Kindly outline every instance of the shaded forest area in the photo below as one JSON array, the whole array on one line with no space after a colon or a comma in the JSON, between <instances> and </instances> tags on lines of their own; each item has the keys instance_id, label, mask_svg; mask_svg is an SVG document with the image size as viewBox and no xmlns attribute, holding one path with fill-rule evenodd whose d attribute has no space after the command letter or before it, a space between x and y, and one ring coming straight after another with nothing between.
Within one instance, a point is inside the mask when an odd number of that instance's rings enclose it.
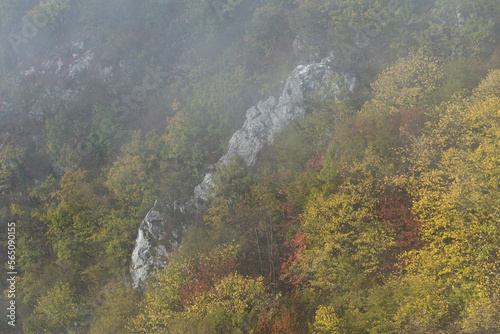
<instances>
[{"instance_id":1,"label":"shaded forest area","mask_svg":"<svg viewBox=\"0 0 500 334\"><path fill-rule=\"evenodd\" d=\"M1 41L0 52L0 209L3 265L7 263L7 223L16 222L16 328L1 323L0 332L28 333L499 333L500 317L500 2L492 0L152 0L141 1L93 0L0 0ZM352 73L360 82L357 92L340 98L325 88L307 96L305 117L280 131L254 167L236 159L216 172L211 203L190 223L181 248L172 254L167 267L151 277L143 289L132 290L128 268L139 224L157 199L170 200L188 198L208 167L225 154L230 136L245 120L245 111L257 102L277 95L289 73L298 65L318 61L333 54L335 70ZM7 291L0 301L0 310L8 309Z\"/></svg>"}]
</instances>

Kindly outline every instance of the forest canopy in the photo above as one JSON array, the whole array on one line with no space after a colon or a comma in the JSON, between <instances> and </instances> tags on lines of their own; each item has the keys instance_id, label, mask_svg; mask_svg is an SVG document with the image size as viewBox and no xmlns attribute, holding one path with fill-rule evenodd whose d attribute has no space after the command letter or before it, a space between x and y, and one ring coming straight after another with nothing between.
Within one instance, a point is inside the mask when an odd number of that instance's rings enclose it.
<instances>
[{"instance_id":1,"label":"forest canopy","mask_svg":"<svg viewBox=\"0 0 500 334\"><path fill-rule=\"evenodd\" d=\"M436 333L496 333L500 331L500 15L500 3L492 0L263 0L150 0L142 1L0 0L0 25L5 33L0 40L0 205L2 254L8 254L7 223L16 222L16 327L0 323L0 332L25 333ZM305 96L305 116L276 133L253 167L237 157L214 173L211 201L190 220L179 247L170 253L166 266L155 273L138 289L132 288L129 270L138 227L156 200L175 203L188 199L208 168L226 153L229 138L245 122L245 110L272 95L278 96L288 75L297 66L317 62L330 55L335 72L356 77L356 88L338 99L329 84ZM7 282L3 282L0 305L5 311L9 302Z\"/></svg>"}]
</instances>

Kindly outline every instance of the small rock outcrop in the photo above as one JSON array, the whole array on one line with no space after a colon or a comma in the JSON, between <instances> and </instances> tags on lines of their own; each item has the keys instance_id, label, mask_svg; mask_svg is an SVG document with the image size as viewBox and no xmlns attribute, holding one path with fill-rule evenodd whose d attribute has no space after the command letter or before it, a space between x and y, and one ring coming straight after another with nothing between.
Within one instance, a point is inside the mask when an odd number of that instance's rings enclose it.
<instances>
[{"instance_id":1,"label":"small rock outcrop","mask_svg":"<svg viewBox=\"0 0 500 334\"><path fill-rule=\"evenodd\" d=\"M150 274L152 269L160 268L166 265L168 256L172 251L179 247L181 238L186 228L181 224L174 224L175 221L182 221L189 217L174 217L170 214L176 211L174 207L162 204L156 200L154 207L149 210L139 228L138 236L136 240L136 245L132 255L133 270L131 272L132 279L136 287L142 281Z\"/></svg>"},{"instance_id":2,"label":"small rock outcrop","mask_svg":"<svg viewBox=\"0 0 500 334\"><path fill-rule=\"evenodd\" d=\"M334 76L349 90L353 91L356 85L356 78L348 75L340 75L334 71L330 65L334 59L330 57L318 62L305 66L298 66L290 75L279 98L271 97L248 110L246 114L246 120L241 129L237 130L229 141L227 154L221 157L218 163L210 166L201 184L195 187L193 197L184 204L175 206L174 211L186 217L203 207L209 200L210 191L213 185L212 177L219 167L226 164L234 157L241 157L247 165L252 165L256 162L259 152L272 143L273 134L282 129L290 122L298 119L304 116L305 112L304 104L305 94L315 91L325 79ZM172 238L171 246L176 249L179 245L181 235L186 229L189 221L185 220L180 223L174 235L170 235L167 226L171 223L156 210L155 206L147 215L140 227L132 258L131 273L135 287L139 286L149 275L158 269L165 266L169 253L164 244L166 238ZM334 88L339 89L338 85Z\"/></svg>"}]
</instances>

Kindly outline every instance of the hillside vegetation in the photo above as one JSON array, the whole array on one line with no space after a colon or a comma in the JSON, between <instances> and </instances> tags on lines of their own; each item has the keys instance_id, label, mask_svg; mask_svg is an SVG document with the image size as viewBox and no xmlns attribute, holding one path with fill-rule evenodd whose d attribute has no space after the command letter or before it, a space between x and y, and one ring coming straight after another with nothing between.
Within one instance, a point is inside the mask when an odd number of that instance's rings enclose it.
<instances>
[{"instance_id":1,"label":"hillside vegetation","mask_svg":"<svg viewBox=\"0 0 500 334\"><path fill-rule=\"evenodd\" d=\"M492 0L151 0L141 1L93 0L0 0L1 39L0 90L0 215L2 223L2 254L7 254L7 222L16 222L16 328L2 322L0 332L27 333L442 333L498 333L500 329L500 2ZM216 172L212 202L194 218L183 238L182 247L173 253L167 266L149 279L144 289L132 290L128 268L139 224L157 199L170 201L189 198L207 168L225 154L229 138L243 123L247 108L281 91L284 79L298 65L317 61L334 54L336 71L352 73L358 80L357 93L338 98L325 87L307 96L305 117L281 130L253 167L236 159ZM82 75L62 82L45 64L57 55L62 64L57 71L73 68L75 60L92 59ZM134 89L155 71L158 82L139 97ZM66 47L79 40L89 50L70 51ZM115 70L109 78L96 79L106 65ZM78 100L64 99L62 92L78 92ZM27 21L40 25L27 38ZM5 292L0 307L5 310L9 302Z\"/></svg>"}]
</instances>

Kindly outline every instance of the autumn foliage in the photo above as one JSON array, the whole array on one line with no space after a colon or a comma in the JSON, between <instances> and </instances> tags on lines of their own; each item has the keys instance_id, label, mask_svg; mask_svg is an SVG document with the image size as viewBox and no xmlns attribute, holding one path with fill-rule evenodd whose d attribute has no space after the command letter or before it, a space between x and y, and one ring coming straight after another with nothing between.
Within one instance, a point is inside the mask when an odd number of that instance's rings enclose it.
<instances>
[{"instance_id":1,"label":"autumn foliage","mask_svg":"<svg viewBox=\"0 0 500 334\"><path fill-rule=\"evenodd\" d=\"M387 228L394 234L394 239L396 243L394 247L394 251L399 254L412 249L417 249L423 244L420 236L422 227L411 210L413 202L408 196L397 194L392 194L382 198L378 214L380 219L385 223Z\"/></svg>"},{"instance_id":2,"label":"autumn foliage","mask_svg":"<svg viewBox=\"0 0 500 334\"><path fill-rule=\"evenodd\" d=\"M218 281L224 277L235 271L236 265L236 261L233 247L226 250L217 249L211 252L207 255L202 255L192 263L193 274L189 283L180 289L180 295L184 306L190 305L200 293L208 291Z\"/></svg>"},{"instance_id":3,"label":"autumn foliage","mask_svg":"<svg viewBox=\"0 0 500 334\"><path fill-rule=\"evenodd\" d=\"M126 333L275 334L500 333L500 92L499 1L487 0L293 0L150 0L142 1L102 0L65 1L7 0L0 0L0 23L7 39L0 61L0 221L16 223L16 309L20 333ZM242 126L247 108L270 95L278 96L290 72L298 65L315 62L328 55L323 64L339 75L325 76L319 86L304 86L303 116L272 135L272 144L260 151L256 165L248 167L240 157L218 165L234 132ZM211 191L195 216L166 209L165 239L174 234L175 242L163 239L169 254L164 268L159 268L136 290L131 289L130 264L139 225L156 200L180 207L193 196L193 188L202 181L208 169L213 170ZM17 55L10 51L13 35L27 33L27 20L41 19L52 10L54 20L41 27ZM85 69L80 76L63 78L63 73L78 65ZM135 96L143 83L150 85L146 95ZM43 44L50 50L34 54L31 50ZM0 322L0 333L13 330ZM184 236L172 227L185 226ZM291 97L283 94L279 104Z\"/></svg>"},{"instance_id":4,"label":"autumn foliage","mask_svg":"<svg viewBox=\"0 0 500 334\"><path fill-rule=\"evenodd\" d=\"M290 240L284 244L288 247L288 251L285 255L282 260L281 269L282 275L281 273L280 279L296 287L305 281L303 277L294 272L294 267L296 268L300 261L300 255L302 251L306 249L306 238L305 234L300 231L296 233L295 237Z\"/></svg>"}]
</instances>

